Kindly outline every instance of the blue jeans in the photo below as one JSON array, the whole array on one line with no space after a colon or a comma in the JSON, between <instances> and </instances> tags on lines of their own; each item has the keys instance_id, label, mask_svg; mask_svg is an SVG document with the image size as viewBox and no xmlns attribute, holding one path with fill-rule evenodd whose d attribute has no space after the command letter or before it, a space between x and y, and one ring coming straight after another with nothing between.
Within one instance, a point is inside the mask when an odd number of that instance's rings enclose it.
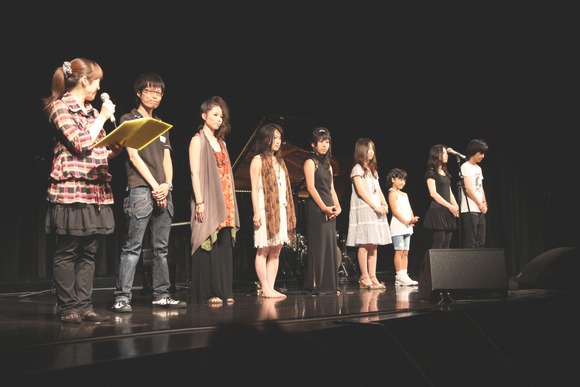
<instances>
[{"instance_id":1,"label":"blue jeans","mask_svg":"<svg viewBox=\"0 0 580 387\"><path fill-rule=\"evenodd\" d=\"M131 190L124 201L124 210L127 222L127 233L120 256L119 273L116 286L115 297L115 302L122 301L130 302L132 297L131 289L133 285L136 268L141 254L145 232L149 227L153 254L152 274L153 299L169 297L170 278L167 259L169 239L174 210L171 193L167 196L168 205L166 209L159 208L153 199L150 187L138 187Z\"/></svg>"}]
</instances>

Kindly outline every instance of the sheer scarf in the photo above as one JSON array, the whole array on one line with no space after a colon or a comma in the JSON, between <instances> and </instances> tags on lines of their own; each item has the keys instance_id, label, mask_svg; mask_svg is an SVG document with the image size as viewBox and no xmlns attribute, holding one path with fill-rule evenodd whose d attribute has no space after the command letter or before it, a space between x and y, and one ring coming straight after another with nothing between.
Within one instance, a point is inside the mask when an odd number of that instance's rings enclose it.
<instances>
[{"instance_id":1,"label":"sheer scarf","mask_svg":"<svg viewBox=\"0 0 580 387\"><path fill-rule=\"evenodd\" d=\"M262 162L261 174L264 193L265 212L268 240L273 240L280 229L280 205L278 184L271 156L261 156ZM296 239L296 221L295 210L289 174L286 166L284 160L279 160L280 167L284 170L286 179L286 208L288 236L290 246L294 247Z\"/></svg>"}]
</instances>

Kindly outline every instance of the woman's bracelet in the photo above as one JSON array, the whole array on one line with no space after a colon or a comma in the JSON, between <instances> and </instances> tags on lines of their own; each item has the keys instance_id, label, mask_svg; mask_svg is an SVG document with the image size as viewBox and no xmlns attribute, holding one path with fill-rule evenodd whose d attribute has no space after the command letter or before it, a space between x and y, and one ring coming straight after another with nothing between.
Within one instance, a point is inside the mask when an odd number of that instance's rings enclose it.
<instances>
[{"instance_id":1,"label":"woman's bracelet","mask_svg":"<svg viewBox=\"0 0 580 387\"><path fill-rule=\"evenodd\" d=\"M204 204L204 201L197 203L196 201L196 206L200 206L200 205Z\"/></svg>"}]
</instances>

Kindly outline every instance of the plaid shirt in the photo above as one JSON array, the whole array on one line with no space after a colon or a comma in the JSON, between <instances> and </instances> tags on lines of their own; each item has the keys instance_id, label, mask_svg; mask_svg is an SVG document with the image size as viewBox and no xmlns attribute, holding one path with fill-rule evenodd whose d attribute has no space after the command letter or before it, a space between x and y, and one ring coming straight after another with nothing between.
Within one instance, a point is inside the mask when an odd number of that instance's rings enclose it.
<instances>
[{"instance_id":1,"label":"plaid shirt","mask_svg":"<svg viewBox=\"0 0 580 387\"><path fill-rule=\"evenodd\" d=\"M54 101L51 108L50 121L58 133L53 152L54 156L47 195L47 200L53 203L68 204L76 203L95 204L113 204L113 193L110 184L111 176L108 172L108 160L111 153L106 147L91 148L92 144L105 136L106 133L103 128L94 142L91 138L89 129L99 113L89 103L85 103L86 114L81 108L73 97L67 91L62 98Z\"/></svg>"}]
</instances>

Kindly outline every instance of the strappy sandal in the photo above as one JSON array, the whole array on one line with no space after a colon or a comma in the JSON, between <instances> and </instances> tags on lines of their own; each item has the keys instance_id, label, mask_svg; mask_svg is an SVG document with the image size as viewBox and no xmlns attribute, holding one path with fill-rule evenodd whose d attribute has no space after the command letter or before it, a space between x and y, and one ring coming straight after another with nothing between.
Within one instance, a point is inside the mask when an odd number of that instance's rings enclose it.
<instances>
[{"instance_id":1,"label":"strappy sandal","mask_svg":"<svg viewBox=\"0 0 580 387\"><path fill-rule=\"evenodd\" d=\"M82 317L76 312L72 312L68 314L60 317L62 323L80 324L82 321Z\"/></svg>"},{"instance_id":2,"label":"strappy sandal","mask_svg":"<svg viewBox=\"0 0 580 387\"><path fill-rule=\"evenodd\" d=\"M376 276L369 277L370 280L371 278L371 282L373 282L373 284L374 288L379 289L386 289L386 284L385 286L384 282L378 282L378 280ZM374 283L376 282L372 281L373 277L376 280L377 280L378 283Z\"/></svg>"},{"instance_id":3,"label":"strappy sandal","mask_svg":"<svg viewBox=\"0 0 580 387\"><path fill-rule=\"evenodd\" d=\"M110 316L106 315L101 315L97 314L94 310L90 310L82 314L82 320L86 321L95 322L100 322L105 321L110 319Z\"/></svg>"},{"instance_id":4,"label":"strappy sandal","mask_svg":"<svg viewBox=\"0 0 580 387\"><path fill-rule=\"evenodd\" d=\"M368 290L373 289L375 288L374 284L370 283L372 284L368 285L363 282L365 279L369 279L369 277L367 277L359 279L359 287L362 289L366 289Z\"/></svg>"}]
</instances>

